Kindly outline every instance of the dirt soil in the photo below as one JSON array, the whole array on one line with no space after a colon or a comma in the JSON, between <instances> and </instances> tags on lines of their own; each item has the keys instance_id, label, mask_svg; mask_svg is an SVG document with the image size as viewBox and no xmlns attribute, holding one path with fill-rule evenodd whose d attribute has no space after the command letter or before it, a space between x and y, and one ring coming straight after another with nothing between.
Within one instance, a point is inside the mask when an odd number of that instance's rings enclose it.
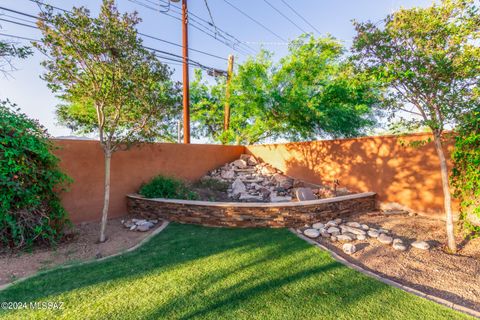
<instances>
[{"instance_id":1,"label":"dirt soil","mask_svg":"<svg viewBox=\"0 0 480 320\"><path fill-rule=\"evenodd\" d=\"M47 248L37 248L29 253L0 253L0 285L9 283L19 278L22 278L43 270L49 269L61 265L66 265L83 261L92 260L112 255L123 251L136 245L162 224L161 221L153 228L146 232L128 231L121 223L121 219L110 219L107 224L107 241L101 244L97 243L99 232L99 223L97 222L80 224L69 230L65 241L61 242L55 249Z\"/></svg>"},{"instance_id":2,"label":"dirt soil","mask_svg":"<svg viewBox=\"0 0 480 320\"><path fill-rule=\"evenodd\" d=\"M354 241L358 251L350 256L342 252L342 242L333 242L320 238L316 240L329 248L349 261L382 276L429 294L434 295L458 304L480 311L480 238L467 241L460 237L456 240L460 245L458 254L452 255L445 252L445 225L443 221L421 216L395 215L386 215L378 212L355 215L347 220L366 224L374 228L384 228L391 231L390 235L403 240L406 245L418 239L426 241L432 246L428 252L410 247L406 251L402 252L394 250L391 245L382 244L372 237L362 241Z\"/></svg>"}]
</instances>

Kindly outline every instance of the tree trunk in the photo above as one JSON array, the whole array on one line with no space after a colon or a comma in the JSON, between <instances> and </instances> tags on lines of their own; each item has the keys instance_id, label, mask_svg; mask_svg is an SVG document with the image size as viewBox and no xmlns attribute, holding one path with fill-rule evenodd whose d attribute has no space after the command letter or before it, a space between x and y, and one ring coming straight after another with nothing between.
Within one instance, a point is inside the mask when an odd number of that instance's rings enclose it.
<instances>
[{"instance_id":1,"label":"tree trunk","mask_svg":"<svg viewBox=\"0 0 480 320\"><path fill-rule=\"evenodd\" d=\"M449 184L448 168L445 156L442 145L441 137L441 133L435 133L434 136L435 147L440 161L440 165L442 181L442 185L444 197L444 207L446 215L446 224L447 242L449 250L454 254L457 250L454 233L453 217L451 200L451 196Z\"/></svg>"},{"instance_id":2,"label":"tree trunk","mask_svg":"<svg viewBox=\"0 0 480 320\"><path fill-rule=\"evenodd\" d=\"M112 155L111 151L105 151L104 158L105 156L105 169L104 192L104 203L102 213L99 242L102 243L106 241L105 230L107 221L109 204L110 192L110 171L111 155Z\"/></svg>"}]
</instances>

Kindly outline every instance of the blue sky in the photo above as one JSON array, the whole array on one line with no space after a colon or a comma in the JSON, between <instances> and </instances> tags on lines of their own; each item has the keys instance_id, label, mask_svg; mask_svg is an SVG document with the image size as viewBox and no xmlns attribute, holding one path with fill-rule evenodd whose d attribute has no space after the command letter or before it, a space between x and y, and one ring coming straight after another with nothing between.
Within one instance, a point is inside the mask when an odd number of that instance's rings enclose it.
<instances>
[{"instance_id":1,"label":"blue sky","mask_svg":"<svg viewBox=\"0 0 480 320\"><path fill-rule=\"evenodd\" d=\"M355 19L361 21L369 20L377 21L401 7L426 6L432 4L430 0L285 0L317 29L320 34L304 22L279 0L267 0L302 28L319 36L330 34L344 42L346 46L350 46L354 33L351 21ZM29 116L39 120L53 136L70 135L71 131L56 124L54 112L57 100L39 77L42 73L40 62L44 57L36 51L34 56L24 61L15 61L16 70L7 77L0 76L0 99L8 98L19 106ZM223 0L207 0L216 25L242 41L247 42L256 50L260 49L260 43L264 43L264 47L274 52L276 59L286 54L287 48L283 41L250 20L230 6ZM139 1L148 4L160 0L116 0L120 11L138 11L143 20L139 27L140 32L181 44L181 25L179 21L171 17L144 7L134 2ZM263 0L227 0L231 3L262 23L284 39L293 39L303 32L273 9ZM212 53L226 58L231 53L235 54L240 64L248 55L239 53L195 29L190 28L189 43L191 48ZM102 0L42 0L47 3L70 10L73 6L86 6L96 15ZM1 33L16 35L38 39L40 35L37 30L0 21ZM0 6L32 14L39 13L38 5L26 0L0 0ZM190 57L205 65L226 70L226 61L194 52L190 52ZM204 0L188 0L190 11L206 20L210 20ZM181 55L181 48L146 38L144 43L151 47ZM25 19L29 19L0 9L0 18L14 20L14 18L2 15L16 16ZM180 81L181 66L172 65L176 70L174 77ZM7 39L3 35L0 39Z\"/></svg>"}]
</instances>

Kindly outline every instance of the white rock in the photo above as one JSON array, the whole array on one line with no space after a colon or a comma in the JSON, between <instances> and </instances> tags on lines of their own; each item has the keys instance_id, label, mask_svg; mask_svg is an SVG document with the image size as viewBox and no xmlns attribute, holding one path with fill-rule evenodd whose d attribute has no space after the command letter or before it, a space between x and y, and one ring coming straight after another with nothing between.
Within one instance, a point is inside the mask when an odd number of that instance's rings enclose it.
<instances>
[{"instance_id":1,"label":"white rock","mask_svg":"<svg viewBox=\"0 0 480 320\"><path fill-rule=\"evenodd\" d=\"M370 229L368 225L364 224L363 225L362 223L361 228L366 231Z\"/></svg>"},{"instance_id":2,"label":"white rock","mask_svg":"<svg viewBox=\"0 0 480 320\"><path fill-rule=\"evenodd\" d=\"M137 227L134 223L129 229L131 231L135 230Z\"/></svg>"},{"instance_id":3,"label":"white rock","mask_svg":"<svg viewBox=\"0 0 480 320\"><path fill-rule=\"evenodd\" d=\"M384 244L391 244L393 242L393 238L383 233L381 233L377 238L378 241Z\"/></svg>"},{"instance_id":4,"label":"white rock","mask_svg":"<svg viewBox=\"0 0 480 320\"><path fill-rule=\"evenodd\" d=\"M357 228L361 228L361 227L360 223L356 222L346 222L345 224L350 227Z\"/></svg>"},{"instance_id":5,"label":"white rock","mask_svg":"<svg viewBox=\"0 0 480 320\"><path fill-rule=\"evenodd\" d=\"M229 170L227 171L222 171L221 174L221 178L226 179L233 179L235 176L235 172L233 170Z\"/></svg>"},{"instance_id":6,"label":"white rock","mask_svg":"<svg viewBox=\"0 0 480 320\"><path fill-rule=\"evenodd\" d=\"M311 226L316 229L321 229L325 227L326 226L322 223L321 223L317 222L319 223L315 223Z\"/></svg>"},{"instance_id":7,"label":"white rock","mask_svg":"<svg viewBox=\"0 0 480 320\"><path fill-rule=\"evenodd\" d=\"M342 233L349 232L358 235L364 235L367 233L364 230L354 227L346 225L341 225L340 227L342 231Z\"/></svg>"},{"instance_id":8,"label":"white rock","mask_svg":"<svg viewBox=\"0 0 480 320\"><path fill-rule=\"evenodd\" d=\"M149 230L150 229L152 228L149 225L145 224L137 226L136 231L143 232L145 232Z\"/></svg>"},{"instance_id":9,"label":"white rock","mask_svg":"<svg viewBox=\"0 0 480 320\"><path fill-rule=\"evenodd\" d=\"M273 177L277 184L281 187L287 189L291 188L293 185L293 179L281 174L278 173L273 176Z\"/></svg>"},{"instance_id":10,"label":"white rock","mask_svg":"<svg viewBox=\"0 0 480 320\"><path fill-rule=\"evenodd\" d=\"M337 237L334 235L332 235L330 239L332 242L336 242L337 241Z\"/></svg>"},{"instance_id":11,"label":"white rock","mask_svg":"<svg viewBox=\"0 0 480 320\"><path fill-rule=\"evenodd\" d=\"M366 235L363 235L359 234L357 235L356 236L357 240L363 241L361 240L366 240Z\"/></svg>"},{"instance_id":12,"label":"white rock","mask_svg":"<svg viewBox=\"0 0 480 320\"><path fill-rule=\"evenodd\" d=\"M238 178L233 182L232 187L232 194L235 196L240 194L246 192L246 188L244 183Z\"/></svg>"},{"instance_id":13,"label":"white rock","mask_svg":"<svg viewBox=\"0 0 480 320\"><path fill-rule=\"evenodd\" d=\"M340 231L340 229L336 227L332 226L333 227L329 227L327 230L327 232L331 234L331 233L335 233L335 232L339 233Z\"/></svg>"},{"instance_id":14,"label":"white rock","mask_svg":"<svg viewBox=\"0 0 480 320\"><path fill-rule=\"evenodd\" d=\"M350 243L345 243L342 247L344 253L348 254L352 254L356 252L356 246L354 244Z\"/></svg>"},{"instance_id":15,"label":"white rock","mask_svg":"<svg viewBox=\"0 0 480 320\"><path fill-rule=\"evenodd\" d=\"M390 231L388 229L380 228L379 227L378 232L381 233L388 234Z\"/></svg>"},{"instance_id":16,"label":"white rock","mask_svg":"<svg viewBox=\"0 0 480 320\"><path fill-rule=\"evenodd\" d=\"M337 218L332 221L335 222L337 225L342 223L342 219L341 218Z\"/></svg>"},{"instance_id":17,"label":"white rock","mask_svg":"<svg viewBox=\"0 0 480 320\"><path fill-rule=\"evenodd\" d=\"M324 232L320 231L321 236L325 238L328 238L332 236L327 232L325 231L322 231Z\"/></svg>"},{"instance_id":18,"label":"white rock","mask_svg":"<svg viewBox=\"0 0 480 320\"><path fill-rule=\"evenodd\" d=\"M345 234L341 234L336 236L338 241L345 242L351 241L354 240L350 235Z\"/></svg>"},{"instance_id":19,"label":"white rock","mask_svg":"<svg viewBox=\"0 0 480 320\"><path fill-rule=\"evenodd\" d=\"M378 231L374 229L371 229L367 231L368 236L372 237L373 238L377 238L379 236L379 232Z\"/></svg>"},{"instance_id":20,"label":"white rock","mask_svg":"<svg viewBox=\"0 0 480 320\"><path fill-rule=\"evenodd\" d=\"M332 220L330 221L328 221L325 226L328 227L337 227L338 224L334 221Z\"/></svg>"},{"instance_id":21,"label":"white rock","mask_svg":"<svg viewBox=\"0 0 480 320\"><path fill-rule=\"evenodd\" d=\"M398 238L397 238L393 240L393 242L392 247L396 250L401 251L405 251L407 249L402 240Z\"/></svg>"},{"instance_id":22,"label":"white rock","mask_svg":"<svg viewBox=\"0 0 480 320\"><path fill-rule=\"evenodd\" d=\"M240 160L235 160L233 163L234 166L240 169L243 169L247 167L247 162L245 160L239 159Z\"/></svg>"},{"instance_id":23,"label":"white rock","mask_svg":"<svg viewBox=\"0 0 480 320\"><path fill-rule=\"evenodd\" d=\"M427 242L423 241L416 241L411 244L412 246L412 247L423 250L427 250L431 247L430 246Z\"/></svg>"},{"instance_id":24,"label":"white rock","mask_svg":"<svg viewBox=\"0 0 480 320\"><path fill-rule=\"evenodd\" d=\"M263 199L263 197L259 195L258 196L249 194L247 193L241 193L240 196L239 200L246 201L262 201Z\"/></svg>"},{"instance_id":25,"label":"white rock","mask_svg":"<svg viewBox=\"0 0 480 320\"><path fill-rule=\"evenodd\" d=\"M303 233L308 237L313 238L317 238L320 234L319 230L315 229L305 229Z\"/></svg>"}]
</instances>

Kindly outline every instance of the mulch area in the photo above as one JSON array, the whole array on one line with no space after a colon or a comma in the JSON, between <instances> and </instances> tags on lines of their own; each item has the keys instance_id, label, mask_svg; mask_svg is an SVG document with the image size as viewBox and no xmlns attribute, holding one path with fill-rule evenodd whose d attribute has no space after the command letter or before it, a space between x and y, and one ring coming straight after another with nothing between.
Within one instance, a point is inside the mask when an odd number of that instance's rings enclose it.
<instances>
[{"instance_id":1,"label":"mulch area","mask_svg":"<svg viewBox=\"0 0 480 320\"><path fill-rule=\"evenodd\" d=\"M466 240L459 235L457 241L460 245L459 251L455 256L445 252L445 222L422 216L394 215L386 215L379 212L354 215L347 220L366 224L374 228L384 228L390 230L395 238L400 238L407 244L417 240L427 241L432 247L428 252L410 247L403 252L394 250L391 245L386 245L373 238L368 238L362 241L353 241L358 251L351 255L345 254L342 249L343 243L330 241L321 237L316 240L349 261L384 277L424 292L476 310L480 312L480 238L470 240Z\"/></svg>"},{"instance_id":2,"label":"mulch area","mask_svg":"<svg viewBox=\"0 0 480 320\"><path fill-rule=\"evenodd\" d=\"M115 254L128 249L136 245L163 223L158 223L154 228L146 232L142 232L130 231L122 226L120 219L112 219L108 221L106 231L108 239L103 243L97 243L100 229L99 222L85 223L76 226L71 230L69 230L65 241L58 244L56 248L36 248L32 252L0 253L0 285L12 282L14 280L28 276L40 271L52 268L57 266L97 259Z\"/></svg>"}]
</instances>

